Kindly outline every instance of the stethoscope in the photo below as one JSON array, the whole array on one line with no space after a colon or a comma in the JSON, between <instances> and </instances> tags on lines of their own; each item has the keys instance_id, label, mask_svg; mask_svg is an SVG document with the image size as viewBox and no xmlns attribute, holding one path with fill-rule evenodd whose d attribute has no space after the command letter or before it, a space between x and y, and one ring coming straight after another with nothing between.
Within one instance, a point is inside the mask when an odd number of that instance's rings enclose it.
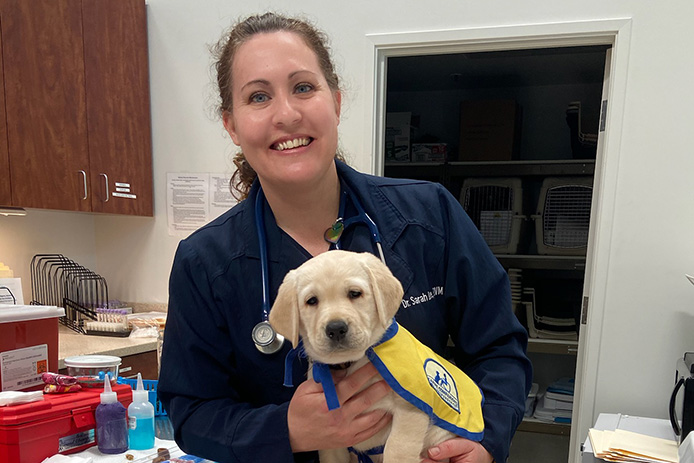
<instances>
[{"instance_id":1,"label":"stethoscope","mask_svg":"<svg viewBox=\"0 0 694 463\"><path fill-rule=\"evenodd\" d=\"M269 322L270 303L269 286L269 276L267 252L267 241L263 207L265 202L265 196L261 186L259 188L255 202L255 222L259 243L262 283L262 321L255 325L252 331L252 338L258 350L265 354L273 354L282 348L284 341L284 337L273 329ZM372 241L376 247L381 260L385 265L385 260L379 231L375 223L365 211L360 202L346 183L342 182L342 191L338 217L334 224L325 232L324 237L326 241L334 245L334 249L340 249L340 239L344 231L354 224L363 223L368 227ZM357 211L357 215L344 220L344 212L347 197L349 197Z\"/></svg>"}]
</instances>

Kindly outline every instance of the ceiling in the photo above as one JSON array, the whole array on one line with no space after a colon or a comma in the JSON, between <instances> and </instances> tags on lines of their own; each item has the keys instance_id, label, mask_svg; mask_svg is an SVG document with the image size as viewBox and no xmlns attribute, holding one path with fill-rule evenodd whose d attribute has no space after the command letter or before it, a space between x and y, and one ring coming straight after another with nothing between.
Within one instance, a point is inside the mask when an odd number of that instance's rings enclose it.
<instances>
[{"instance_id":1,"label":"ceiling","mask_svg":"<svg viewBox=\"0 0 694 463\"><path fill-rule=\"evenodd\" d=\"M387 58L388 73L387 87L388 91L405 91L450 90L465 88L478 88L508 86L527 86L595 83L601 81L604 70L606 46L586 46L582 47L571 47L468 53L427 55Z\"/></svg>"}]
</instances>

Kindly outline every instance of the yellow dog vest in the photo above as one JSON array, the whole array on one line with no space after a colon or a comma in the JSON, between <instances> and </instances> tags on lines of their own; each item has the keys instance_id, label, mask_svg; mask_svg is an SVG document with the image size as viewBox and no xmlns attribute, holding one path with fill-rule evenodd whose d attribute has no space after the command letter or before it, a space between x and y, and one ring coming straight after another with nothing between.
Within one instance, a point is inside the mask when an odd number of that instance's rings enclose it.
<instances>
[{"instance_id":1,"label":"yellow dog vest","mask_svg":"<svg viewBox=\"0 0 694 463\"><path fill-rule=\"evenodd\" d=\"M434 424L455 434L474 441L482 440L484 428L482 409L484 399L481 390L464 372L420 342L408 331L394 321L379 344L367 350L367 356L392 389L403 398L430 416Z\"/></svg>"},{"instance_id":2,"label":"yellow dog vest","mask_svg":"<svg viewBox=\"0 0 694 463\"><path fill-rule=\"evenodd\" d=\"M406 329L393 321L379 343L368 349L365 353L384 379L395 392L414 406L428 414L434 424L459 436L475 441L481 441L483 437L484 425L482 410L484 398L480 389L465 373L420 342ZM313 363L313 377L316 382L322 383L329 409L339 408L339 403L328 365L317 363ZM292 360L288 354L285 375L291 368ZM291 373L285 377L285 385L291 386Z\"/></svg>"}]
</instances>

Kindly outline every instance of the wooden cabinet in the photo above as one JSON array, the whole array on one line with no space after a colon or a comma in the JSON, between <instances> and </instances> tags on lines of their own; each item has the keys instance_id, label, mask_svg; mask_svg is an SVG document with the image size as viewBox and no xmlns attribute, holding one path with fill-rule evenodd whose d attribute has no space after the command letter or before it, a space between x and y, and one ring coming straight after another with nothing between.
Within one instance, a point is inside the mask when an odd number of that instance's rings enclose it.
<instances>
[{"instance_id":1,"label":"wooden cabinet","mask_svg":"<svg viewBox=\"0 0 694 463\"><path fill-rule=\"evenodd\" d=\"M5 108L5 99L4 92L0 91L0 204L11 204L11 194L9 158L7 142L7 132ZM0 33L0 89L4 89L4 79L1 71L3 62L2 53L2 38ZM3 27L0 21L0 32Z\"/></svg>"},{"instance_id":2,"label":"wooden cabinet","mask_svg":"<svg viewBox=\"0 0 694 463\"><path fill-rule=\"evenodd\" d=\"M0 7L9 164L12 206L152 216L152 187L151 133L145 4L143 0L2 0Z\"/></svg>"},{"instance_id":3,"label":"wooden cabinet","mask_svg":"<svg viewBox=\"0 0 694 463\"><path fill-rule=\"evenodd\" d=\"M141 373L143 379L150 380L158 380L158 362L157 351L155 350L123 357L121 366L119 368L119 376L126 378L137 378L137 374Z\"/></svg>"},{"instance_id":4,"label":"wooden cabinet","mask_svg":"<svg viewBox=\"0 0 694 463\"><path fill-rule=\"evenodd\" d=\"M153 212L152 204L152 159L146 13L144 0L90 0L83 2L84 58L85 66L90 163L92 192L91 199L92 211L101 212L151 216Z\"/></svg>"}]
</instances>

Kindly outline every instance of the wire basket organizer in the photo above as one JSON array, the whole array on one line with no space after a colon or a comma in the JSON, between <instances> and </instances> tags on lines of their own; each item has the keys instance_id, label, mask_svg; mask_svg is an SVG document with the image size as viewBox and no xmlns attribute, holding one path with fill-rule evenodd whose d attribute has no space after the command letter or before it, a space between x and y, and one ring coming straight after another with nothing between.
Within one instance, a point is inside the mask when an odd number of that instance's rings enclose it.
<instances>
[{"instance_id":1,"label":"wire basket organizer","mask_svg":"<svg viewBox=\"0 0 694 463\"><path fill-rule=\"evenodd\" d=\"M520 178L468 178L463 183L460 198L460 202L474 223L493 252L505 254L516 254L520 238L521 225L525 218L522 214L522 184Z\"/></svg>"},{"instance_id":2,"label":"wire basket organizer","mask_svg":"<svg viewBox=\"0 0 694 463\"><path fill-rule=\"evenodd\" d=\"M543 181L538 202L538 214L532 216L535 222L537 249L538 254L551 255L584 255L587 248L592 196L592 179L588 177L548 177Z\"/></svg>"},{"instance_id":3,"label":"wire basket organizer","mask_svg":"<svg viewBox=\"0 0 694 463\"><path fill-rule=\"evenodd\" d=\"M60 254L38 254L33 257L30 267L32 290L32 299L31 304L59 306L65 308L66 315L60 318L60 323L80 333L86 333L84 326L85 322L97 319L96 308L108 306L108 290L105 278L80 265L68 258Z\"/></svg>"}]
</instances>

